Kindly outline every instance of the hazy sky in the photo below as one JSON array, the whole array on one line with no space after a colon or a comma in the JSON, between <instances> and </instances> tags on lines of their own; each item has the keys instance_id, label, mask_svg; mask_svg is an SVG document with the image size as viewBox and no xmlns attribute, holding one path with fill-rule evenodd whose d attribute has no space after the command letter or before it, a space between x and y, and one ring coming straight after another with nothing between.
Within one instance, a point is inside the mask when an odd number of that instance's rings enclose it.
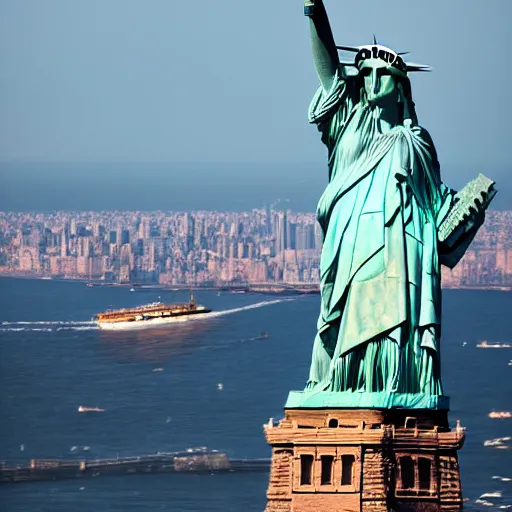
<instances>
[{"instance_id":1,"label":"hazy sky","mask_svg":"<svg viewBox=\"0 0 512 512\"><path fill-rule=\"evenodd\" d=\"M16 162L71 162L75 164L103 163L102 171L92 172L91 179L110 173L108 163L140 163L135 176L144 182L144 165L150 170L152 162L169 166L169 177L178 180L180 167L215 168L216 183L221 187L235 178L240 187L249 186L260 168L280 182L310 183L315 195L325 186L325 150L314 127L306 122L307 105L318 83L310 57L307 19L302 16L302 0L1 0L0 5L0 162L0 179L5 180L0 205L9 208L21 185L30 190L30 171L19 171ZM337 43L356 45L370 43L374 32L380 41L398 51L410 51L409 59L434 66L434 73L412 75L413 92L420 122L431 132L437 147L446 183L457 188L480 171L499 181L501 207L511 207L512 130L510 32L512 0L371 0L361 1L325 0ZM63 178L71 184L84 166L58 166ZM44 173L48 166L33 166L33 172Z\"/></svg>"}]
</instances>

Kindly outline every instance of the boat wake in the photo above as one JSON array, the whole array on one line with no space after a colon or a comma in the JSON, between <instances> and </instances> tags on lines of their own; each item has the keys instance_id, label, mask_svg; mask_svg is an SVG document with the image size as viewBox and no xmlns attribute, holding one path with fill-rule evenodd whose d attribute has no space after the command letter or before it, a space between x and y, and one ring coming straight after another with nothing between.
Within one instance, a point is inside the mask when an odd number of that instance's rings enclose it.
<instances>
[{"instance_id":1,"label":"boat wake","mask_svg":"<svg viewBox=\"0 0 512 512\"><path fill-rule=\"evenodd\" d=\"M283 299L270 300L264 301L257 303L241 307L213 312L204 317L203 316L203 320L214 317L219 317L231 314L250 310L268 306L284 302L288 302L296 299L293 298L281 298Z\"/></svg>"},{"instance_id":2,"label":"boat wake","mask_svg":"<svg viewBox=\"0 0 512 512\"><path fill-rule=\"evenodd\" d=\"M0 332L48 332L71 331L84 331L97 329L96 323L92 321L23 321L15 322L5 321L0 323Z\"/></svg>"},{"instance_id":3,"label":"boat wake","mask_svg":"<svg viewBox=\"0 0 512 512\"><path fill-rule=\"evenodd\" d=\"M71 326L80 325L91 325L96 323L93 321L12 321L14 322L6 321L2 321L0 324L1 326L16 325L28 325L26 326L39 325L63 326L67 325Z\"/></svg>"},{"instance_id":4,"label":"boat wake","mask_svg":"<svg viewBox=\"0 0 512 512\"><path fill-rule=\"evenodd\" d=\"M72 331L89 331L98 329L96 322L92 321L21 321L17 322L5 321L0 323L0 332L49 332ZM211 318L216 318L231 314L250 310L290 301L295 300L294 298L283 298L279 299L263 301L245 306L231 309L213 312L201 318L197 318L197 320L207 320Z\"/></svg>"}]
</instances>

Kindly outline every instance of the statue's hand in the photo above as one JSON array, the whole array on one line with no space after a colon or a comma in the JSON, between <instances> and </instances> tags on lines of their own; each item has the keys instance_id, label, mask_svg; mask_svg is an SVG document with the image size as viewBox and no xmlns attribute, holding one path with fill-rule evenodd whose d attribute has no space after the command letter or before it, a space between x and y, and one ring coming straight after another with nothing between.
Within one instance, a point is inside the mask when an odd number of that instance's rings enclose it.
<instances>
[{"instance_id":1,"label":"statue's hand","mask_svg":"<svg viewBox=\"0 0 512 512\"><path fill-rule=\"evenodd\" d=\"M315 0L304 0L304 15L310 17L314 15Z\"/></svg>"},{"instance_id":2,"label":"statue's hand","mask_svg":"<svg viewBox=\"0 0 512 512\"><path fill-rule=\"evenodd\" d=\"M479 199L475 199L474 201L468 209L468 215L464 223L464 232L468 232L476 228L478 229L483 223L485 219L485 207Z\"/></svg>"},{"instance_id":3,"label":"statue's hand","mask_svg":"<svg viewBox=\"0 0 512 512\"><path fill-rule=\"evenodd\" d=\"M474 223L479 224L483 223L485 216L485 212L486 208L482 201L478 199L475 199L474 204L470 208L470 218Z\"/></svg>"}]
</instances>

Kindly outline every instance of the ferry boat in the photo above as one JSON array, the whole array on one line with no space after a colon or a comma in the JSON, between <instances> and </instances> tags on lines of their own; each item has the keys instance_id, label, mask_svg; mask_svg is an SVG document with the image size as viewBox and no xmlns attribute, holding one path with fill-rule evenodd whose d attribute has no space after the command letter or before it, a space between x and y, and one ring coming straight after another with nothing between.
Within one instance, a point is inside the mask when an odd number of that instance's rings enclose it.
<instances>
[{"instance_id":1,"label":"ferry boat","mask_svg":"<svg viewBox=\"0 0 512 512\"><path fill-rule=\"evenodd\" d=\"M475 346L478 348L512 348L512 344L508 343L489 343L485 340L483 340L483 341Z\"/></svg>"},{"instance_id":2,"label":"ferry boat","mask_svg":"<svg viewBox=\"0 0 512 512\"><path fill-rule=\"evenodd\" d=\"M98 407L88 407L81 405L78 408L78 412L84 413L85 412L103 412L106 410Z\"/></svg>"},{"instance_id":3,"label":"ferry boat","mask_svg":"<svg viewBox=\"0 0 512 512\"><path fill-rule=\"evenodd\" d=\"M489 418L496 419L507 419L512 418L512 412L506 411L493 411L488 414Z\"/></svg>"},{"instance_id":4,"label":"ferry boat","mask_svg":"<svg viewBox=\"0 0 512 512\"><path fill-rule=\"evenodd\" d=\"M138 307L107 311L96 315L93 319L101 330L119 330L134 329L157 326L175 322L183 322L192 319L203 318L213 311L201 305L197 305L192 295L188 304L164 304L160 302L156 302Z\"/></svg>"}]
</instances>

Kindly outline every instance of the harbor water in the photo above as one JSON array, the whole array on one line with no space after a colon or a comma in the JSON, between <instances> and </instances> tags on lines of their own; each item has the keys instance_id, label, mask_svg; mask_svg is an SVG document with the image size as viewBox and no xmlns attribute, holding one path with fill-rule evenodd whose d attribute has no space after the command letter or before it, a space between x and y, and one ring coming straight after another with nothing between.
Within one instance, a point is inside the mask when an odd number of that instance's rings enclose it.
<instances>
[{"instance_id":1,"label":"harbor water","mask_svg":"<svg viewBox=\"0 0 512 512\"><path fill-rule=\"evenodd\" d=\"M270 457L261 426L271 417L280 418L289 389L301 389L307 379L320 296L281 296L205 291L195 293L197 302L215 311L206 319L135 331L100 331L90 320L93 315L109 308L134 306L150 302L188 302L188 291L167 291L118 287L85 287L86 283L2 278L0 282L0 406L0 460L26 465L30 458L103 458L185 450L190 447L204 446L225 452L233 459ZM512 450L483 445L486 440L512 435L512 419L489 419L488 412L512 410L511 349L477 349L478 342L508 343L512 341L512 294L507 292L445 290L443 307L442 368L445 392L451 396L451 424L459 419L468 432L466 443L459 456L467 510L492 510L512 503L512 459ZM93 479L1 485L0 490L0 511L132 511L171 510L175 512L264 511L268 472L221 474L164 474L102 477ZM475 501L484 493L499 492L502 497L487 499L495 505L486 508ZM103 412L78 413L79 406L104 408Z\"/></svg>"}]
</instances>

